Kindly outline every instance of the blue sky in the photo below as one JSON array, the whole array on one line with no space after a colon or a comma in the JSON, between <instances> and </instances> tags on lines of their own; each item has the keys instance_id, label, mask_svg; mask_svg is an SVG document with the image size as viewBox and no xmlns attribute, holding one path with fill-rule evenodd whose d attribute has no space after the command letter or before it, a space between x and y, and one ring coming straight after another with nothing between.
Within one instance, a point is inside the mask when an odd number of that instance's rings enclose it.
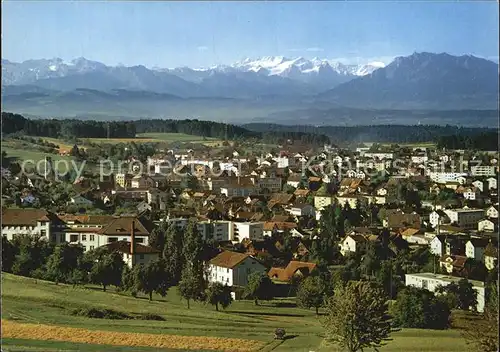
<instances>
[{"instance_id":1,"label":"blue sky","mask_svg":"<svg viewBox=\"0 0 500 352\"><path fill-rule=\"evenodd\" d=\"M58 57L68 60L81 56L109 64L141 65L165 67L188 66L195 67L228 64L246 57L274 56L336 58L347 63L363 62L376 60L389 61L393 56L408 55L416 51L445 52L453 54L471 54L498 60L498 5L495 1L485 2L439 2L435 1L405 2L239 2L113 2L13 1L5 0L2 5L2 58L17 61L35 58L49 58Z\"/></svg>"}]
</instances>

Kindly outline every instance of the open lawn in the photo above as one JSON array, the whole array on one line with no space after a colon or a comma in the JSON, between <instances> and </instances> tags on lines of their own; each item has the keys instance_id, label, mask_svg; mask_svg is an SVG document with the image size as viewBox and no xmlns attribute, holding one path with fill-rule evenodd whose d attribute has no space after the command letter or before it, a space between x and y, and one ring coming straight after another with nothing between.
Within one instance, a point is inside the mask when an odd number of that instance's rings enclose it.
<instances>
[{"instance_id":1,"label":"open lawn","mask_svg":"<svg viewBox=\"0 0 500 352\"><path fill-rule=\"evenodd\" d=\"M11 351L40 350L65 350L96 351L98 344L134 346L133 351L161 350L166 352L168 348L193 350L202 349L236 351L333 351L337 349L323 345L323 330L319 318L311 311L296 308L292 301L277 300L256 306L251 301L236 301L225 311L216 312L214 308L200 303L191 303L191 309L186 309L186 303L180 299L175 288L170 289L166 297L154 296L152 303L143 297L136 298L110 290L105 293L93 286L74 288L70 286L3 274L3 296L2 325L4 342ZM440 331L405 329L392 335L394 339L381 351L448 351L467 350L467 346L457 330ZM139 315L148 313L160 315L164 321L130 319L124 320L92 319L71 315L75 308L104 308L117 310L132 315ZM284 328L290 337L281 343L272 339L274 330L279 327ZM105 350L128 351L122 347L110 349ZM85 342L90 344L82 347Z\"/></svg>"}]
</instances>

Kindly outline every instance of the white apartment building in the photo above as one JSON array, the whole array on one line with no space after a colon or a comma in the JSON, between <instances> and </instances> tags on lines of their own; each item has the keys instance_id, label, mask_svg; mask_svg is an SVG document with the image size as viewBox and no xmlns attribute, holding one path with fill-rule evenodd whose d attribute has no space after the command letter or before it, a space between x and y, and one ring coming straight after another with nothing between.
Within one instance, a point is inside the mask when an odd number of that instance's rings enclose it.
<instances>
[{"instance_id":1,"label":"white apartment building","mask_svg":"<svg viewBox=\"0 0 500 352\"><path fill-rule=\"evenodd\" d=\"M381 160L386 159L394 159L394 153L386 152L388 153L376 152L365 152L363 156L368 158L379 159Z\"/></svg>"},{"instance_id":2,"label":"white apartment building","mask_svg":"<svg viewBox=\"0 0 500 352\"><path fill-rule=\"evenodd\" d=\"M56 230L53 225L51 226L50 214L46 211L42 209L16 209L8 208L2 210L1 232L2 236L6 236L8 240L12 240L14 236L23 234L26 235L40 236L57 243L64 242L64 233L61 238L52 232Z\"/></svg>"},{"instance_id":3,"label":"white apartment building","mask_svg":"<svg viewBox=\"0 0 500 352\"><path fill-rule=\"evenodd\" d=\"M480 209L471 209L467 208L465 209L445 209L444 211L449 218L451 223L456 223L460 227L466 229L472 229L477 228L478 223L484 216L484 210Z\"/></svg>"},{"instance_id":4,"label":"white apartment building","mask_svg":"<svg viewBox=\"0 0 500 352\"><path fill-rule=\"evenodd\" d=\"M233 230L233 236L231 240L240 242L244 239L255 240L263 240L263 230L264 222L232 222Z\"/></svg>"},{"instance_id":5,"label":"white apartment building","mask_svg":"<svg viewBox=\"0 0 500 352\"><path fill-rule=\"evenodd\" d=\"M249 186L237 185L229 185L231 186L225 185L227 186L222 186L220 189L221 194L223 194L227 197L235 196L239 196L244 197L257 193L257 191L254 185Z\"/></svg>"},{"instance_id":6,"label":"white apartment building","mask_svg":"<svg viewBox=\"0 0 500 352\"><path fill-rule=\"evenodd\" d=\"M417 164L427 162L429 159L427 155L414 155L416 156L411 156L411 162Z\"/></svg>"},{"instance_id":7,"label":"white apartment building","mask_svg":"<svg viewBox=\"0 0 500 352\"><path fill-rule=\"evenodd\" d=\"M486 216L489 218L494 218L498 219L499 216L498 205L496 206L490 206L486 211Z\"/></svg>"},{"instance_id":8,"label":"white apartment building","mask_svg":"<svg viewBox=\"0 0 500 352\"><path fill-rule=\"evenodd\" d=\"M455 181L459 182L457 180L457 179L462 176L466 178L467 174L462 172L429 172L428 175L432 181L436 182L437 183L445 183Z\"/></svg>"},{"instance_id":9,"label":"white apartment building","mask_svg":"<svg viewBox=\"0 0 500 352\"><path fill-rule=\"evenodd\" d=\"M314 206L316 209L317 210L321 210L326 207L330 205L334 202L334 198L331 196L314 196Z\"/></svg>"},{"instance_id":10,"label":"white apartment building","mask_svg":"<svg viewBox=\"0 0 500 352\"><path fill-rule=\"evenodd\" d=\"M197 229L201 234L203 239L212 238L218 241L227 241L240 242L244 239L257 240L263 239L263 222L237 222L221 220L217 220L213 221L203 221L197 222ZM175 226L182 230L187 226L189 219L183 218L172 218L163 220L171 225Z\"/></svg>"},{"instance_id":11,"label":"white apartment building","mask_svg":"<svg viewBox=\"0 0 500 352\"><path fill-rule=\"evenodd\" d=\"M465 249L466 255L468 258L472 258L478 261L480 261L484 262L484 254L486 247L489 243L489 239L479 238L473 238L466 242Z\"/></svg>"},{"instance_id":12,"label":"white apartment building","mask_svg":"<svg viewBox=\"0 0 500 352\"><path fill-rule=\"evenodd\" d=\"M480 193L478 189L474 187L469 187L463 193L463 197L466 199L471 200L475 200L480 197Z\"/></svg>"},{"instance_id":13,"label":"white apartment building","mask_svg":"<svg viewBox=\"0 0 500 352\"><path fill-rule=\"evenodd\" d=\"M218 282L231 287L234 286L245 287L248 283L248 278L252 273L257 272L265 273L266 267L259 262L253 257L247 254L229 251L224 251L208 262L208 282L213 283Z\"/></svg>"},{"instance_id":14,"label":"white apartment building","mask_svg":"<svg viewBox=\"0 0 500 352\"><path fill-rule=\"evenodd\" d=\"M470 170L472 176L495 176L496 174L496 168L495 166L485 165L477 165L475 166L471 166Z\"/></svg>"},{"instance_id":15,"label":"white apartment building","mask_svg":"<svg viewBox=\"0 0 500 352\"><path fill-rule=\"evenodd\" d=\"M493 177L490 177L486 179L486 181L488 184L488 188L489 190L493 189L497 189L497 182L498 184L497 178Z\"/></svg>"},{"instance_id":16,"label":"white apartment building","mask_svg":"<svg viewBox=\"0 0 500 352\"><path fill-rule=\"evenodd\" d=\"M438 286L446 286L454 282L456 283L462 279L461 277L456 277L447 275L428 273L418 273L414 274L405 274L405 286L414 286L420 288L426 289L432 292L435 292ZM477 292L477 302L476 310L483 313L485 305L485 285L483 282L474 280L467 280L473 285L473 289Z\"/></svg>"}]
</instances>

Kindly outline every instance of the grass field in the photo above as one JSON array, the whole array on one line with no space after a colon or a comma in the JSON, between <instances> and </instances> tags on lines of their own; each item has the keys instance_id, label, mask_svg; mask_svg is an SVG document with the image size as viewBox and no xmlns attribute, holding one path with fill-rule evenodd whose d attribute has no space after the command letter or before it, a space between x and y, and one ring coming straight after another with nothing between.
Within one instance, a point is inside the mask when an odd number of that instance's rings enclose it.
<instances>
[{"instance_id":1,"label":"grass field","mask_svg":"<svg viewBox=\"0 0 500 352\"><path fill-rule=\"evenodd\" d=\"M434 142L423 142L419 143L377 143L383 146L390 146L394 144L397 144L402 147L415 148L421 147L422 148L431 148L431 149L436 147L436 143ZM370 146L374 144L373 142L362 143L369 147Z\"/></svg>"},{"instance_id":2,"label":"grass field","mask_svg":"<svg viewBox=\"0 0 500 352\"><path fill-rule=\"evenodd\" d=\"M181 133L143 133L141 134L137 134L136 138L81 138L81 140L99 144L113 144L134 142L137 143L158 143L165 142L163 143L182 142L195 142L210 145L216 145L223 142L217 139L208 137L204 138L201 136L192 135ZM73 145L56 138L40 137L32 136L32 137L41 139L55 144L59 146L61 150L67 150L71 149Z\"/></svg>"},{"instance_id":3,"label":"grass field","mask_svg":"<svg viewBox=\"0 0 500 352\"><path fill-rule=\"evenodd\" d=\"M124 346L107 349L109 345L134 345L133 351L168 351L173 348L190 351L203 349L237 351L335 351L336 349L323 344L323 329L319 318L311 311L296 308L291 301L279 301L265 302L259 307L248 301L235 301L226 311L216 312L213 307L194 302L188 311L185 302L181 301L175 288L171 289L166 297L154 296L154 301L150 302L144 297L135 298L117 293L112 289L105 293L94 287L80 288L3 274L2 279L3 286L2 333L5 351L59 350L98 351L100 345L106 345L105 351L129 351ZM393 334L393 340L381 351L448 351L467 350L467 346L457 330L440 331L405 329ZM151 313L162 316L166 321L92 319L70 315L73 309L85 307L106 308L120 311L133 315ZM272 339L274 330L279 327L285 329L290 338L281 343Z\"/></svg>"},{"instance_id":4,"label":"grass field","mask_svg":"<svg viewBox=\"0 0 500 352\"><path fill-rule=\"evenodd\" d=\"M45 153L40 151L24 149L19 149L15 148L8 142L1 142L2 150L6 152L8 157L16 159L22 161L30 160L37 164L40 160L45 160L46 157L51 157L51 158L55 165L57 165L60 171L66 171L65 163L56 163L59 161L66 161L68 164L68 166L72 166L71 162L75 158L68 156L61 156L57 154ZM40 163L40 166L43 170L43 163Z\"/></svg>"}]
</instances>

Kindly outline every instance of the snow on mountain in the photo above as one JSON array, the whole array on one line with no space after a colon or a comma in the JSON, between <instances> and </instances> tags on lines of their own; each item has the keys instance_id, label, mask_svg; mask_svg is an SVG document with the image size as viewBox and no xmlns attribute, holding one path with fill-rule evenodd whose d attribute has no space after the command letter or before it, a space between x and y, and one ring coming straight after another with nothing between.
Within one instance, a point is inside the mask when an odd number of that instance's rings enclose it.
<instances>
[{"instance_id":1,"label":"snow on mountain","mask_svg":"<svg viewBox=\"0 0 500 352\"><path fill-rule=\"evenodd\" d=\"M380 62L373 62L362 65L349 65L333 60L317 58L307 59L302 57L290 58L283 56L267 56L254 59L247 58L229 65L218 65L207 68L195 68L183 67L164 69L155 67L151 69L141 66L127 67L120 65L115 67L81 57L67 62L59 58L34 60L29 60L19 63L2 60L2 85L8 85L33 84L37 81L51 79L60 79L72 76L79 76L89 74L94 75L103 74L108 76L125 75L131 79L138 80L156 75L170 74L189 82L200 84L205 80L212 77L216 77L220 80L224 80L221 75L225 75L229 79L244 74L249 79L259 80L266 77L270 79L283 78L311 85L319 89L330 89L339 84L360 76L371 74L374 70L386 66ZM147 89L148 87L141 84L140 89Z\"/></svg>"}]
</instances>

